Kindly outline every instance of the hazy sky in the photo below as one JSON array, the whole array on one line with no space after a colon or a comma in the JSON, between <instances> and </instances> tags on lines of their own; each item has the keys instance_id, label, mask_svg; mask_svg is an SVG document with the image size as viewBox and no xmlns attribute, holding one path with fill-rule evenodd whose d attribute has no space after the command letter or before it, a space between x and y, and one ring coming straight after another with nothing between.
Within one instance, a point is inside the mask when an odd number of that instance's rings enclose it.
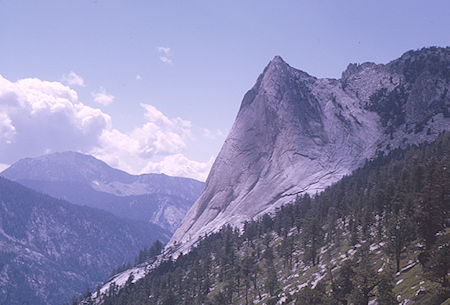
<instances>
[{"instance_id":1,"label":"hazy sky","mask_svg":"<svg viewBox=\"0 0 450 305\"><path fill-rule=\"evenodd\" d=\"M204 179L233 122L244 94L252 86L263 69L275 55L280 55L291 65L315 76L338 78L348 63L369 61L385 63L398 57L407 50L435 45L448 47L450 38L450 1L194 1L170 1L58 0L50 1L0 0L0 169L24 157L35 156L50 152L71 150L94 154L111 165L134 173L158 172Z\"/></svg>"}]
</instances>

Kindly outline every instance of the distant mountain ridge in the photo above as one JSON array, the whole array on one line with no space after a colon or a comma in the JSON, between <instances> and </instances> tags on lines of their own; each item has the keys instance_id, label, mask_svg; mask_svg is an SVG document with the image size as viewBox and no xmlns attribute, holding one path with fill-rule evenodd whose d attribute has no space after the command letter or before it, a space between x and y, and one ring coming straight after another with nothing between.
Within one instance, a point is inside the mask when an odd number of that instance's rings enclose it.
<instances>
[{"instance_id":1,"label":"distant mountain ridge","mask_svg":"<svg viewBox=\"0 0 450 305\"><path fill-rule=\"evenodd\" d=\"M94 287L100 283L118 266L133 261L140 250L149 246L156 240L167 241L169 237L168 232L153 224L123 219L97 209L75 205L34 191L19 184L0 177L0 305L45 304L60 304L70 301L71 296L83 293L89 287Z\"/></svg>"},{"instance_id":2,"label":"distant mountain ridge","mask_svg":"<svg viewBox=\"0 0 450 305\"><path fill-rule=\"evenodd\" d=\"M241 226L243 222L271 211L305 193L313 194L332 184L380 153L388 152L394 148L434 140L440 132L450 129L450 97L449 93L450 65L450 48L433 48L406 52L398 59L386 64L365 63L361 64L350 64L340 79L320 79L291 67L278 56L273 59L258 78L255 85L245 95L233 126L208 176L204 192L192 207L173 236L168 246L179 252L188 251L200 236L216 231L226 224Z\"/></svg>"},{"instance_id":3,"label":"distant mountain ridge","mask_svg":"<svg viewBox=\"0 0 450 305\"><path fill-rule=\"evenodd\" d=\"M173 177L162 174L154 174L132 175L120 170L112 168L104 162L97 159L92 156L74 152L62 152L50 154L35 158L27 158L18 161L2 172L1 175L11 180L16 181L33 189L46 193L54 197L61 198L73 203L102 209L122 217L151 222L173 232L179 224L187 211L200 194L204 186L202 182L187 178Z\"/></svg>"}]
</instances>

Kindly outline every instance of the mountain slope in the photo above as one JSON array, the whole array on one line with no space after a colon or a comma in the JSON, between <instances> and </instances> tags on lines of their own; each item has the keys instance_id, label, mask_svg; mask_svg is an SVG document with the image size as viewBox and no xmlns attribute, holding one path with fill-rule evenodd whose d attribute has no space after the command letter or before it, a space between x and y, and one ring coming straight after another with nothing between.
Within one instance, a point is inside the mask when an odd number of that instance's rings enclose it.
<instances>
[{"instance_id":1,"label":"mountain slope","mask_svg":"<svg viewBox=\"0 0 450 305\"><path fill-rule=\"evenodd\" d=\"M157 174L131 175L123 171L112 168L105 163L91 156L73 152L63 152L50 154L35 158L27 158L18 161L0 174L3 176L31 188L45 193L57 198L61 198L76 204L89 206L105 210L122 217L154 223L172 232L179 224L187 211L200 194L203 188L203 183L192 179L167 176L163 174Z\"/></svg>"},{"instance_id":2,"label":"mountain slope","mask_svg":"<svg viewBox=\"0 0 450 305\"><path fill-rule=\"evenodd\" d=\"M168 233L156 225L125 220L106 212L91 208L74 205L31 190L19 184L0 177L0 304L10 305L19 304L61 304L72 296L98 284L117 266L132 261L140 250L148 246L157 239L165 242L168 238Z\"/></svg>"},{"instance_id":3,"label":"mountain slope","mask_svg":"<svg viewBox=\"0 0 450 305\"><path fill-rule=\"evenodd\" d=\"M256 217L294 199L299 195L307 193L313 194L322 190L378 154L409 144L433 140L440 131L450 129L450 98L449 94L450 48L430 48L405 53L402 57L386 65L373 63L351 64L343 74L341 79L318 79L288 65L279 57L275 57L264 70L251 90L246 93L234 124L208 176L204 192L192 207L171 239L169 246L185 252L195 243L199 236L215 231L225 224L240 226L243 221Z\"/></svg>"},{"instance_id":4,"label":"mountain slope","mask_svg":"<svg viewBox=\"0 0 450 305\"><path fill-rule=\"evenodd\" d=\"M137 282L127 281L122 289L93 296L101 305L204 304L292 304L298 305L375 304L424 304L431 305L448 304L450 285L448 274L450 270L450 235L448 219L450 208L450 132L439 136L434 143L391 152L366 164L316 196L305 195L297 198L295 202L283 206L272 215L264 214L259 220L246 222L242 230L227 226L205 237L185 255L179 255L174 261L170 258L162 261ZM87 298L84 304L94 299Z\"/></svg>"}]
</instances>

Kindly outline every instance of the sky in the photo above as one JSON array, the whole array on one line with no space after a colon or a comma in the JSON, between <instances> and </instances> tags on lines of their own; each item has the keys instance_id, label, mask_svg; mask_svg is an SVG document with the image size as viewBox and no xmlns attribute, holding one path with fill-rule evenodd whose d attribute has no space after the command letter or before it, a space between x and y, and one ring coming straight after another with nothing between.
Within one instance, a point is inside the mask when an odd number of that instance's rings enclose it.
<instances>
[{"instance_id":1,"label":"sky","mask_svg":"<svg viewBox=\"0 0 450 305\"><path fill-rule=\"evenodd\" d=\"M245 92L251 88L264 68L275 55L279 55L292 66L317 77L339 78L348 64L366 62L387 63L409 50L430 46L448 46L450 38L450 1L264 1L197 1L39 0L0 0L0 171L21 158L68 150L91 154L113 166L135 174L155 172L204 180L233 123Z\"/></svg>"}]
</instances>

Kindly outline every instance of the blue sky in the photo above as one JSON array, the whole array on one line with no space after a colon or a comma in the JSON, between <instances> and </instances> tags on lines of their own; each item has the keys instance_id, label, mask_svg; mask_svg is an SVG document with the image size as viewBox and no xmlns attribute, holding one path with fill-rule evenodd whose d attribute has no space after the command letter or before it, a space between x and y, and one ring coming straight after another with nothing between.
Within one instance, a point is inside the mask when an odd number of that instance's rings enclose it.
<instances>
[{"instance_id":1,"label":"blue sky","mask_svg":"<svg viewBox=\"0 0 450 305\"><path fill-rule=\"evenodd\" d=\"M0 0L0 163L2 168L21 158L55 151L74 150L93 154L113 165L134 173L153 171L204 179L233 122L244 94L254 83L258 75L275 55L281 55L290 65L318 77L338 78L348 63L369 61L385 63L398 57L407 50L435 45L449 46L450 1L174 1L144 1L84 0L24 1Z\"/></svg>"}]
</instances>

